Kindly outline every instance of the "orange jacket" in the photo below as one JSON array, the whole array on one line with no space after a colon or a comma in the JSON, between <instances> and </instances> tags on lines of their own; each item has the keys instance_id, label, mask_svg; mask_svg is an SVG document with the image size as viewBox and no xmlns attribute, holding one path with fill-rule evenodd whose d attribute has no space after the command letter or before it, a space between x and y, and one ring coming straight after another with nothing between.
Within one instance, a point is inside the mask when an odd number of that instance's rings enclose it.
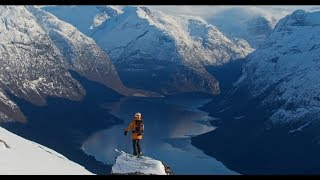
<instances>
[{"instance_id":1,"label":"orange jacket","mask_svg":"<svg viewBox=\"0 0 320 180\"><path fill-rule=\"evenodd\" d=\"M136 122L134 121L143 121L140 119L141 120L137 119L133 119L130 123L128 127L126 129L127 132L132 131L130 130L135 131L136 127ZM142 135L137 135L137 133L132 133L131 138L134 139L142 139ZM143 128L144 130L144 126L143 124Z\"/></svg>"}]
</instances>

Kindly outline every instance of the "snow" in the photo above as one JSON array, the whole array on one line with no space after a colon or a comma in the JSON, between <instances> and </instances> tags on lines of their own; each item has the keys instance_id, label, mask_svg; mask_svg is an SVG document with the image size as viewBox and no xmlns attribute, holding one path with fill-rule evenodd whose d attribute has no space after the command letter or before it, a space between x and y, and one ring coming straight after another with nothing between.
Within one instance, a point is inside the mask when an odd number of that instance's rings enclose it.
<instances>
[{"instance_id":1,"label":"snow","mask_svg":"<svg viewBox=\"0 0 320 180\"><path fill-rule=\"evenodd\" d=\"M4 93L5 92L0 91L0 102L2 102L12 108L16 108L17 106L14 102L9 99ZM1 115L0 118L1 120Z\"/></svg>"},{"instance_id":2,"label":"snow","mask_svg":"<svg viewBox=\"0 0 320 180\"><path fill-rule=\"evenodd\" d=\"M145 174L162 175L166 175L165 168L161 161L153 159L149 157L146 156L136 157L125 153L118 156L115 163L112 168L112 173L117 173L122 174L129 173L133 173L137 172Z\"/></svg>"},{"instance_id":3,"label":"snow","mask_svg":"<svg viewBox=\"0 0 320 180\"><path fill-rule=\"evenodd\" d=\"M302 10L301 9L295 11L290 15L287 16L280 21L279 22L277 25L277 27L286 26L319 26L320 24L319 16L319 12L316 12L308 13L308 11Z\"/></svg>"},{"instance_id":4,"label":"snow","mask_svg":"<svg viewBox=\"0 0 320 180\"><path fill-rule=\"evenodd\" d=\"M114 17L114 16L122 13L122 10L121 10L114 6L109 6L112 8L109 8L105 6L106 7L97 7L100 11L99 13L94 16L93 23L90 27L89 29L91 30L98 27L104 22L108 19Z\"/></svg>"},{"instance_id":5,"label":"snow","mask_svg":"<svg viewBox=\"0 0 320 180\"><path fill-rule=\"evenodd\" d=\"M37 86L38 88L39 84L43 83L44 80L45 82L45 78L39 77L38 79L34 80L31 81L27 80L23 83L23 87L28 88L30 88L34 90L35 91L37 91Z\"/></svg>"},{"instance_id":6,"label":"snow","mask_svg":"<svg viewBox=\"0 0 320 180\"><path fill-rule=\"evenodd\" d=\"M55 175L53 174L62 175L92 175L92 173L88 171L83 167L69 160L62 155L48 148L18 136L0 127L0 174L5 175L5 174L14 175L25 175L32 174L41 175L39 174L48 175ZM4 142L10 147L8 149L4 143Z\"/></svg>"},{"instance_id":7,"label":"snow","mask_svg":"<svg viewBox=\"0 0 320 180\"><path fill-rule=\"evenodd\" d=\"M293 130L289 131L289 133L293 133L296 132L304 130L302 129L304 128L310 124L312 123L310 122L307 123L301 126L300 127Z\"/></svg>"},{"instance_id":8,"label":"snow","mask_svg":"<svg viewBox=\"0 0 320 180\"><path fill-rule=\"evenodd\" d=\"M7 120L8 118L9 117L5 114L3 113L5 112L0 112L0 121Z\"/></svg>"},{"instance_id":9,"label":"snow","mask_svg":"<svg viewBox=\"0 0 320 180\"><path fill-rule=\"evenodd\" d=\"M227 107L223 109L218 112L219 113L221 113L228 109L230 109L230 107Z\"/></svg>"},{"instance_id":10,"label":"snow","mask_svg":"<svg viewBox=\"0 0 320 180\"><path fill-rule=\"evenodd\" d=\"M236 116L238 117L234 117L235 120L244 118L246 116Z\"/></svg>"}]
</instances>

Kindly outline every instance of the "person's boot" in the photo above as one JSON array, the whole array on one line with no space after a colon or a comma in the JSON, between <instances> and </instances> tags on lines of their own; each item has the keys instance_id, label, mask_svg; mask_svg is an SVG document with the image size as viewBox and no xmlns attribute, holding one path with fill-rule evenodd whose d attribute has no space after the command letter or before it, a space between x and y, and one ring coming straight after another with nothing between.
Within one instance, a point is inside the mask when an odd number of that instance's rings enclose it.
<instances>
[{"instance_id":1,"label":"person's boot","mask_svg":"<svg viewBox=\"0 0 320 180\"><path fill-rule=\"evenodd\" d=\"M143 156L142 152L141 152L136 156L140 157Z\"/></svg>"}]
</instances>

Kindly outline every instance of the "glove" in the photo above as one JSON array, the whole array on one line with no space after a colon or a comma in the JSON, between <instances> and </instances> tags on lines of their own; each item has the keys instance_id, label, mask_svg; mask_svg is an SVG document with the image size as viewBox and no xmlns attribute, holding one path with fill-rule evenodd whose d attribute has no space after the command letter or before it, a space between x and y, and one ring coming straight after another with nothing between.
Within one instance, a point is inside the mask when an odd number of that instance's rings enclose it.
<instances>
[{"instance_id":1,"label":"glove","mask_svg":"<svg viewBox=\"0 0 320 180\"><path fill-rule=\"evenodd\" d=\"M126 132L125 130L124 135L127 136L127 131Z\"/></svg>"}]
</instances>

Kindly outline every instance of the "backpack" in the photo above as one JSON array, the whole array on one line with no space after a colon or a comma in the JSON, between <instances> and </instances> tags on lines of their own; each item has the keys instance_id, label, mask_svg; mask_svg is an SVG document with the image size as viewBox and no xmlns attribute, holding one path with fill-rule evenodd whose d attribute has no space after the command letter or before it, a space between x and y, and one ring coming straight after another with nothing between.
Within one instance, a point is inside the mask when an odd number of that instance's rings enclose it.
<instances>
[{"instance_id":1,"label":"backpack","mask_svg":"<svg viewBox=\"0 0 320 180\"><path fill-rule=\"evenodd\" d=\"M142 121L136 121L136 124L135 131L138 136L143 135L144 131L144 126Z\"/></svg>"}]
</instances>

